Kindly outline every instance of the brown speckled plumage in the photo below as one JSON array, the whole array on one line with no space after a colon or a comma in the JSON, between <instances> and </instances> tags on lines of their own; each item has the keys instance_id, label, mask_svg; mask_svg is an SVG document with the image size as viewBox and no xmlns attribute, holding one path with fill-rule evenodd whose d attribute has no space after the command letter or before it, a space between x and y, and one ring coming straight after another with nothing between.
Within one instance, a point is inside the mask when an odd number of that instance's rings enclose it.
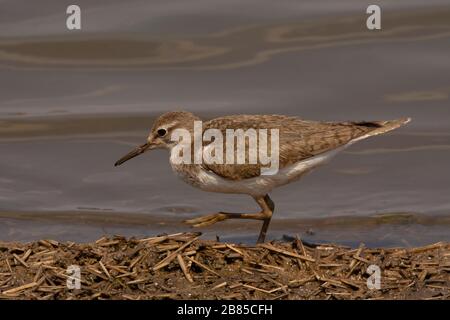
<instances>
[{"instance_id":1,"label":"brown speckled plumage","mask_svg":"<svg viewBox=\"0 0 450 320\"><path fill-rule=\"evenodd\" d=\"M389 121L343 122L328 122L308 121L295 117L280 115L232 115L213 119L202 123L203 131L209 129L220 129L226 142L226 129L241 129L245 131L251 129L279 129L279 172L272 177L261 176L262 163L248 164L248 156L246 152L246 164L210 164L204 162L200 164L171 164L174 171L188 183L194 186L208 191L234 193L243 193L251 195L261 208L261 212L255 213L229 213L221 212L186 221L195 226L207 226L226 219L255 219L264 221L259 235L258 242L263 242L274 210L274 204L267 194L274 188L296 180L303 174L325 161L331 151L341 149L358 140L390 131L397 128L410 121L408 118ZM194 122L201 119L190 112L180 111L164 113L155 121L146 143L132 151L115 163L119 165L130 159L151 149L160 148L166 148L172 150L177 143L170 139L173 130L183 128L194 134ZM193 160L194 150L192 141L191 146L191 155ZM248 150L248 141L246 141L246 151ZM204 146L212 142L203 142ZM235 159L237 149L235 144Z\"/></svg>"},{"instance_id":2,"label":"brown speckled plumage","mask_svg":"<svg viewBox=\"0 0 450 320\"><path fill-rule=\"evenodd\" d=\"M292 117L281 115L234 115L213 119L204 123L204 129L216 128L222 130L225 137L225 129L241 129L246 130L250 128L257 129L279 129L279 164L280 169L324 152L329 151L345 144L354 139L372 132L377 133L388 131L403 124L407 119L388 121L360 122L340 122L342 123L328 122L307 121L296 117ZM260 175L261 164L203 164L204 167L225 178L230 179L237 180L255 177Z\"/></svg>"}]
</instances>

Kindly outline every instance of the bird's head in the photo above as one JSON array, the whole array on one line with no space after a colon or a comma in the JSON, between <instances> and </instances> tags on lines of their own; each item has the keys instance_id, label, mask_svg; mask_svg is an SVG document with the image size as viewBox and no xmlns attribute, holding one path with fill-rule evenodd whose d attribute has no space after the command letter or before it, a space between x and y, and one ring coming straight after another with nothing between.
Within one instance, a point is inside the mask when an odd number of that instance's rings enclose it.
<instances>
[{"instance_id":1,"label":"bird's head","mask_svg":"<svg viewBox=\"0 0 450 320\"><path fill-rule=\"evenodd\" d=\"M172 133L177 129L185 129L192 133L194 129L194 122L201 119L189 112L183 111L176 111L174 112L167 112L158 117L154 123L150 133L147 138L147 142L139 146L124 156L115 163L115 166L120 165L129 160L149 150L153 149L164 148L169 149L174 146L177 142L171 140Z\"/></svg>"}]
</instances>

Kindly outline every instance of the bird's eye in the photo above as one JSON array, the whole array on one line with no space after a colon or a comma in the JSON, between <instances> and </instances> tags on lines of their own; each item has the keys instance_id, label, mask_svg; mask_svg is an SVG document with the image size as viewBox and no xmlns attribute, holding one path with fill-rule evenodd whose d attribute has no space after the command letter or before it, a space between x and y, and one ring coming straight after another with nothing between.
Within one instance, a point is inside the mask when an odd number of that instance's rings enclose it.
<instances>
[{"instance_id":1,"label":"bird's eye","mask_svg":"<svg viewBox=\"0 0 450 320\"><path fill-rule=\"evenodd\" d=\"M167 131L164 129L158 129L157 133L158 135L158 136L162 137L166 135Z\"/></svg>"}]
</instances>

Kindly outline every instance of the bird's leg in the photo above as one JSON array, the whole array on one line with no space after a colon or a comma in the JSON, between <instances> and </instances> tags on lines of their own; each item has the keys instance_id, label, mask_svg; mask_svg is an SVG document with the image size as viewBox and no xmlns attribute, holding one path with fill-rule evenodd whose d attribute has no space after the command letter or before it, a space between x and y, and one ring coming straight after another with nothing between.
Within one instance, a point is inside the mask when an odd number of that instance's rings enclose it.
<instances>
[{"instance_id":1,"label":"bird's leg","mask_svg":"<svg viewBox=\"0 0 450 320\"><path fill-rule=\"evenodd\" d=\"M274 212L275 206L273 202L270 198L268 194L266 194L262 199L261 203L255 197L255 199L261 207L262 208L262 212L260 213L264 213L265 218L263 220L263 225L260 231L259 237L258 238L257 243L263 243L265 240L266 235L268 227L270 223L273 212Z\"/></svg>"},{"instance_id":2,"label":"bird's leg","mask_svg":"<svg viewBox=\"0 0 450 320\"><path fill-rule=\"evenodd\" d=\"M192 219L184 221L189 224L190 224L194 227L201 227L208 226L227 219L246 219L263 220L263 225L258 238L258 243L264 242L266 234L274 209L274 204L268 195L263 196L265 197L254 197L255 200L261 208L261 212L255 213L235 213L221 212Z\"/></svg>"}]
</instances>

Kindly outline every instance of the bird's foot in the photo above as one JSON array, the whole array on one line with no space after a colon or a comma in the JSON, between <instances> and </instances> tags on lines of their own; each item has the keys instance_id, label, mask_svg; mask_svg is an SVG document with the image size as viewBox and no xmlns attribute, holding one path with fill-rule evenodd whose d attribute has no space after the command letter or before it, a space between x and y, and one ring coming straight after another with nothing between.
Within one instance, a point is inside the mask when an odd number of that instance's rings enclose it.
<instances>
[{"instance_id":1,"label":"bird's foot","mask_svg":"<svg viewBox=\"0 0 450 320\"><path fill-rule=\"evenodd\" d=\"M193 226L194 227L203 227L211 225L224 220L228 218L227 214L218 212L220 213L203 216L197 218L186 220L184 222Z\"/></svg>"}]
</instances>

